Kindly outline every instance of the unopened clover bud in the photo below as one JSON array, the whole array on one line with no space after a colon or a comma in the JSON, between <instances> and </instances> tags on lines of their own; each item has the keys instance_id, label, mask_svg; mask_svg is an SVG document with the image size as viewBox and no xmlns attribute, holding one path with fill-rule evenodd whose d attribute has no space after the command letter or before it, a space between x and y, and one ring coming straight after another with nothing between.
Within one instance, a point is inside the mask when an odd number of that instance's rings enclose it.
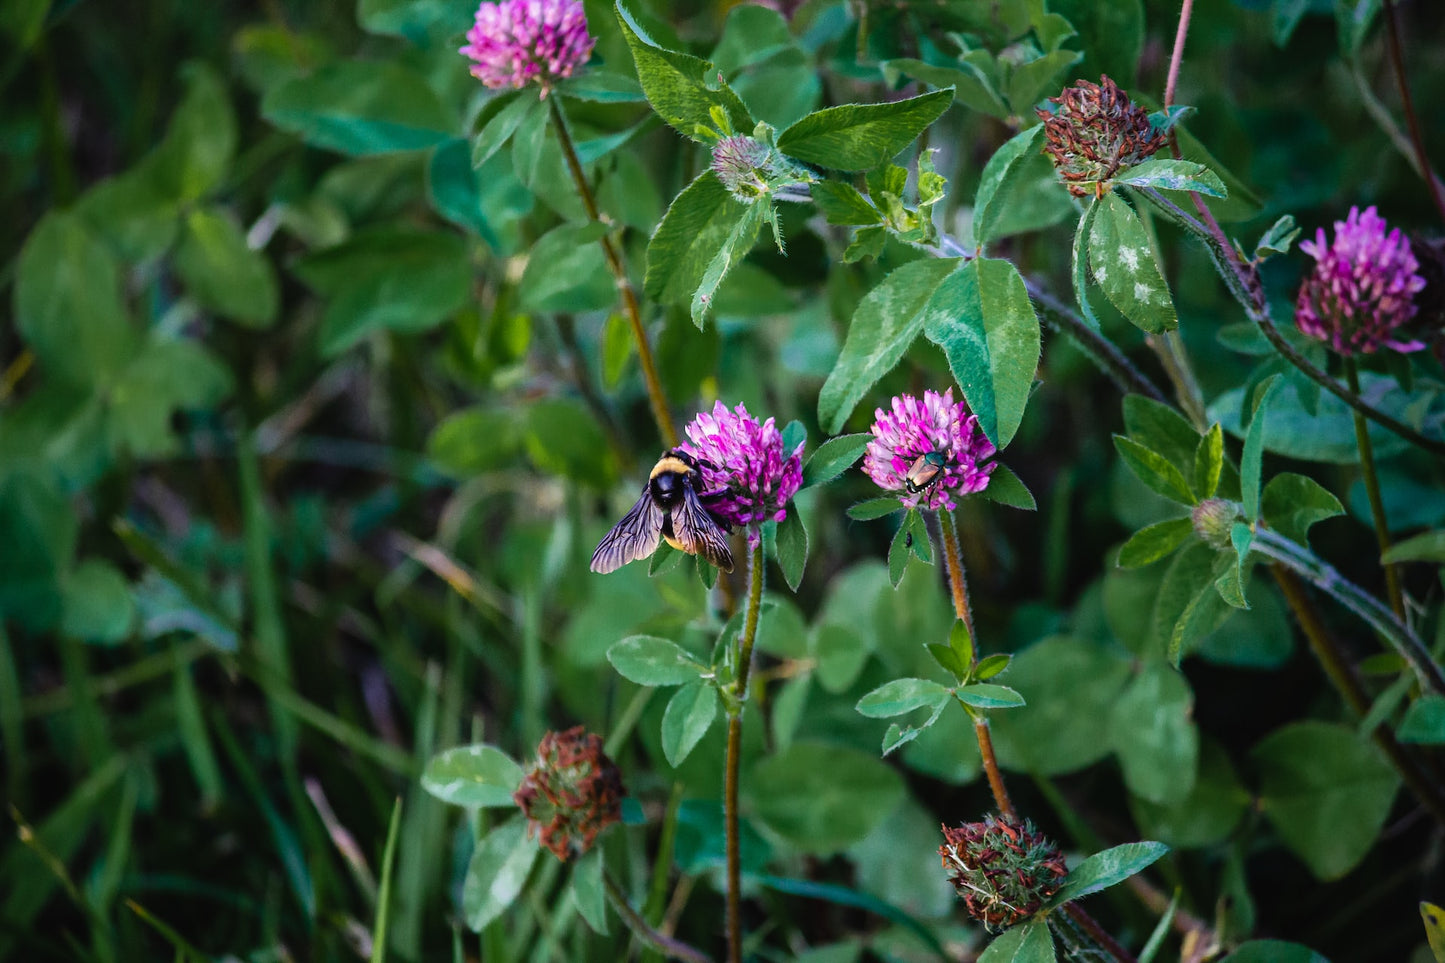
<instances>
[{"instance_id":1,"label":"unopened clover bud","mask_svg":"<svg viewBox=\"0 0 1445 963\"><path fill-rule=\"evenodd\" d=\"M745 203L751 203L768 192L768 177L775 173L772 147L749 136L736 135L723 138L713 148L711 165L719 180L736 199Z\"/></svg>"},{"instance_id":2,"label":"unopened clover bud","mask_svg":"<svg viewBox=\"0 0 1445 963\"><path fill-rule=\"evenodd\" d=\"M1231 544L1231 529L1238 516L1237 506L1227 500L1211 498L1197 504L1191 514L1194 531L1206 543L1218 549L1228 548Z\"/></svg>"},{"instance_id":3,"label":"unopened clover bud","mask_svg":"<svg viewBox=\"0 0 1445 963\"><path fill-rule=\"evenodd\" d=\"M1044 151L1051 157L1062 180L1073 195L1102 197L1114 175L1149 158L1164 145L1166 138L1163 132L1155 130L1145 109L1131 103L1128 96L1105 74L1098 85L1082 80L1049 100L1055 108L1035 110L1043 120L1046 140Z\"/></svg>"},{"instance_id":4,"label":"unopened clover bud","mask_svg":"<svg viewBox=\"0 0 1445 963\"><path fill-rule=\"evenodd\" d=\"M956 828L942 827L946 843L938 849L950 881L972 916L994 933L1033 916L1060 888L1068 872L1060 848L1035 828L1030 821L1004 816L987 815L982 821L964 824Z\"/></svg>"},{"instance_id":5,"label":"unopened clover bud","mask_svg":"<svg viewBox=\"0 0 1445 963\"><path fill-rule=\"evenodd\" d=\"M542 844L564 862L588 851L601 831L619 820L623 787L619 769L603 751L601 737L577 726L563 732L547 732L538 746L536 760L513 797L528 821L528 835L538 835Z\"/></svg>"}]
</instances>

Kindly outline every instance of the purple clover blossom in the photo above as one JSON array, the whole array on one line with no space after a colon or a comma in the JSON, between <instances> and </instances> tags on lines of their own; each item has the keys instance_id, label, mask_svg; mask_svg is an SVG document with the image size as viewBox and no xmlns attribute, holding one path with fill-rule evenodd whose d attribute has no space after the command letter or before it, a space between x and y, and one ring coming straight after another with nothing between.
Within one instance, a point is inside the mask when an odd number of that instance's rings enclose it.
<instances>
[{"instance_id":1,"label":"purple clover blossom","mask_svg":"<svg viewBox=\"0 0 1445 963\"><path fill-rule=\"evenodd\" d=\"M1398 228L1386 232L1386 224L1372 205L1362 213L1353 206L1346 221L1336 221L1333 245L1327 245L1324 229L1318 229L1315 241L1302 241L1299 248L1317 260L1314 270L1301 286L1296 307L1296 324L1305 335L1327 342L1339 354L1371 353L1383 346L1405 353L1423 349L1422 341L1393 339L1394 332L1413 318L1417 310L1412 298L1426 286L1411 247Z\"/></svg>"},{"instance_id":2,"label":"purple clover blossom","mask_svg":"<svg viewBox=\"0 0 1445 963\"><path fill-rule=\"evenodd\" d=\"M863 465L865 473L883 489L898 493L901 503L910 508L955 509L954 494L965 495L984 490L997 463L978 464L997 452L963 402L954 403L950 388L942 394L927 389L922 399L906 394L892 398L891 413L877 408L871 430L875 440L868 442ZM907 491L906 478L915 461L933 452L943 455L943 464L937 478L918 492Z\"/></svg>"},{"instance_id":3,"label":"purple clover blossom","mask_svg":"<svg viewBox=\"0 0 1445 963\"><path fill-rule=\"evenodd\" d=\"M726 490L729 495L709 504L710 510L733 524L747 527L750 548L755 548L759 539L758 526L765 521L782 521L786 516L786 506L802 485L802 443L789 454L772 417L760 424L741 403L733 410L717 400L711 413L700 413L684 428L689 441L680 447L700 460L705 492Z\"/></svg>"},{"instance_id":4,"label":"purple clover blossom","mask_svg":"<svg viewBox=\"0 0 1445 963\"><path fill-rule=\"evenodd\" d=\"M595 40L588 32L583 6L580 0L502 0L496 3L482 2L477 10L474 24L466 34L467 44L459 51L474 62L469 71L488 88L522 88L533 82L541 84L543 98L557 79L570 77L590 56Z\"/></svg>"}]
</instances>

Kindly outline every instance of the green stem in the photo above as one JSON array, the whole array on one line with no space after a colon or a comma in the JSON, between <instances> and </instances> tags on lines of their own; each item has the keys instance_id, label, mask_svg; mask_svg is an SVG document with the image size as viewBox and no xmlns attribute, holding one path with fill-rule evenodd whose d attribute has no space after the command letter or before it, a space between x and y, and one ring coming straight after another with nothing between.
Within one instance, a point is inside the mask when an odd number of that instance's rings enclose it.
<instances>
[{"instance_id":1,"label":"green stem","mask_svg":"<svg viewBox=\"0 0 1445 963\"><path fill-rule=\"evenodd\" d=\"M973 655L970 668L977 666L978 646L967 589L966 578L953 515L951 511L942 511L938 513L941 549L947 571L956 618L964 623L972 643L971 648ZM1013 819L1018 817L1006 788L993 746L988 716L969 708L982 763L996 806L1001 814Z\"/></svg>"},{"instance_id":2,"label":"green stem","mask_svg":"<svg viewBox=\"0 0 1445 963\"><path fill-rule=\"evenodd\" d=\"M709 956L693 947L653 929L631 905L611 873L604 870L603 878L606 893L622 920L643 943L667 957L694 963L714 963Z\"/></svg>"},{"instance_id":3,"label":"green stem","mask_svg":"<svg viewBox=\"0 0 1445 963\"><path fill-rule=\"evenodd\" d=\"M749 538L757 537L757 545L749 551L749 591L737 661L737 676L728 698L724 699L728 716L728 733L725 778L725 825L726 845L728 958L731 963L742 963L742 934L740 892L740 837L738 800L741 747L741 725L742 711L747 699L753 649L756 637L763 590L763 557L761 539L755 530L749 530Z\"/></svg>"},{"instance_id":4,"label":"green stem","mask_svg":"<svg viewBox=\"0 0 1445 963\"><path fill-rule=\"evenodd\" d=\"M1070 340L1126 393L1138 393L1160 402L1166 402L1165 394L1136 367L1117 345L1100 332L1086 324L1069 306L1049 292L1038 281L1025 277L1025 286L1030 299L1040 308L1043 319Z\"/></svg>"},{"instance_id":5,"label":"green stem","mask_svg":"<svg viewBox=\"0 0 1445 963\"><path fill-rule=\"evenodd\" d=\"M1361 468L1379 549L1382 556L1387 552L1391 544L1388 526L1367 424L1359 411L1353 413L1354 431L1361 462ZM1397 618L1403 621L1405 613L1398 570L1395 565L1382 563L1385 574L1387 589L1392 609ZM1360 390L1357 366L1354 357L1346 354L1343 359L1347 382L1352 392L1358 395Z\"/></svg>"},{"instance_id":6,"label":"green stem","mask_svg":"<svg viewBox=\"0 0 1445 963\"><path fill-rule=\"evenodd\" d=\"M1312 551L1261 525L1253 532L1251 550L1282 564L1334 598L1372 626L1410 666L1426 690L1445 695L1445 677L1422 641L1404 621L1398 618L1392 610L1369 593L1344 578L1332 566L1315 556Z\"/></svg>"},{"instance_id":7,"label":"green stem","mask_svg":"<svg viewBox=\"0 0 1445 963\"><path fill-rule=\"evenodd\" d=\"M1180 405L1198 432L1203 433L1208 430L1209 424L1201 390L1189 360L1187 352L1178 328L1164 333L1162 338L1152 335L1145 339L1156 350L1174 387Z\"/></svg>"},{"instance_id":8,"label":"green stem","mask_svg":"<svg viewBox=\"0 0 1445 963\"><path fill-rule=\"evenodd\" d=\"M678 444L678 436L647 339L636 294L616 246L609 235L604 234L600 239L606 261L621 295L624 313L628 320L637 346L639 361L656 425L666 447L671 448ZM601 219L594 196L585 176L562 111L559 97L553 96L548 98L554 128L571 176L589 218L600 223Z\"/></svg>"}]
</instances>

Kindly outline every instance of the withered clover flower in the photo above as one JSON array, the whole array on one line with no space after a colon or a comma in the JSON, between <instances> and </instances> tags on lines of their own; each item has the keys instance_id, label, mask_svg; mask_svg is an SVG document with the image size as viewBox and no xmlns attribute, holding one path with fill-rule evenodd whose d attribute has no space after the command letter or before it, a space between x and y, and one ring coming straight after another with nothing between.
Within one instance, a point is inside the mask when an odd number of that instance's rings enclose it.
<instances>
[{"instance_id":1,"label":"withered clover flower","mask_svg":"<svg viewBox=\"0 0 1445 963\"><path fill-rule=\"evenodd\" d=\"M1097 85L1083 79L1049 100L1055 108L1035 110L1042 119L1047 143L1044 150L1050 157L1070 193L1078 197L1103 197L1114 175L1149 158L1164 145L1167 135L1151 126L1148 111L1131 103L1127 95L1106 74Z\"/></svg>"},{"instance_id":2,"label":"withered clover flower","mask_svg":"<svg viewBox=\"0 0 1445 963\"><path fill-rule=\"evenodd\" d=\"M596 40L589 34L581 0L502 0L496 3L482 2L477 10L474 24L466 34L467 44L459 51L474 62L469 71L488 88L522 88L532 83L540 84L543 98L557 80L569 77L590 55Z\"/></svg>"},{"instance_id":3,"label":"withered clover flower","mask_svg":"<svg viewBox=\"0 0 1445 963\"><path fill-rule=\"evenodd\" d=\"M705 488L710 491L725 490L726 494L709 503L709 510L736 525L747 526L749 548L756 548L760 538L759 526L766 521L781 521L786 517L788 504L802 484L802 443L788 453L773 418L760 423L740 404L733 410L717 400L711 413L700 413L684 428L689 441L680 447L699 460Z\"/></svg>"},{"instance_id":4,"label":"withered clover flower","mask_svg":"<svg viewBox=\"0 0 1445 963\"><path fill-rule=\"evenodd\" d=\"M969 914L995 933L1032 916L1060 889L1067 875L1064 857L1058 846L1036 829L1030 821L988 814L981 822L967 823L956 828L942 827L946 842L939 849L943 867L948 870L949 880L965 903Z\"/></svg>"},{"instance_id":5,"label":"withered clover flower","mask_svg":"<svg viewBox=\"0 0 1445 963\"><path fill-rule=\"evenodd\" d=\"M1372 206L1361 212L1354 206L1345 221L1336 221L1333 243L1327 245L1324 229L1318 229L1314 241L1301 241L1300 248L1316 260L1314 269L1301 286L1296 305L1296 324L1304 334L1328 343L1337 353L1347 356L1359 353L1371 353L1383 346L1403 353L1423 349L1424 342L1397 338L1396 331L1416 316L1414 296L1426 287L1410 244L1398 228L1386 231L1386 223Z\"/></svg>"},{"instance_id":6,"label":"withered clover flower","mask_svg":"<svg viewBox=\"0 0 1445 963\"><path fill-rule=\"evenodd\" d=\"M935 510L956 508L954 497L985 490L996 463L979 464L997 452L964 402L953 402L951 387L942 394L927 389L922 399L906 394L893 397L890 411L876 409L871 431L874 437L867 445L862 469L880 488L899 493L900 501L907 507Z\"/></svg>"},{"instance_id":7,"label":"withered clover flower","mask_svg":"<svg viewBox=\"0 0 1445 963\"><path fill-rule=\"evenodd\" d=\"M543 845L564 862L588 851L601 831L621 819L620 805L624 792L620 772L610 758L602 751L603 741L597 734L588 733L579 725L563 732L547 732L538 746L536 760L513 797L528 821L528 836L536 834Z\"/></svg>"}]
</instances>

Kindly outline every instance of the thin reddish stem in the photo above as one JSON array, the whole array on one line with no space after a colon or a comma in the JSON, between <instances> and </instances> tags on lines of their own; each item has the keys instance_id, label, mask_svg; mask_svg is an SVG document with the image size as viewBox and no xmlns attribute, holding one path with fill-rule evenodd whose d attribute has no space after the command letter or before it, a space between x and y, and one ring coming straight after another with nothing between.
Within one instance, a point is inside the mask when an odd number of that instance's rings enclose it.
<instances>
[{"instance_id":1,"label":"thin reddish stem","mask_svg":"<svg viewBox=\"0 0 1445 963\"><path fill-rule=\"evenodd\" d=\"M1176 91L1178 75L1182 61L1182 57L1191 17L1193 0L1183 0L1167 76L1163 105L1166 110L1173 104Z\"/></svg>"},{"instance_id":2,"label":"thin reddish stem","mask_svg":"<svg viewBox=\"0 0 1445 963\"><path fill-rule=\"evenodd\" d=\"M1430 164L1406 76L1395 8L1393 0L1384 0L1384 18L1386 22L1389 54L1399 89L1408 129L1417 158L1419 168L1430 192L1432 200L1441 218L1445 221L1445 202Z\"/></svg>"}]
</instances>

